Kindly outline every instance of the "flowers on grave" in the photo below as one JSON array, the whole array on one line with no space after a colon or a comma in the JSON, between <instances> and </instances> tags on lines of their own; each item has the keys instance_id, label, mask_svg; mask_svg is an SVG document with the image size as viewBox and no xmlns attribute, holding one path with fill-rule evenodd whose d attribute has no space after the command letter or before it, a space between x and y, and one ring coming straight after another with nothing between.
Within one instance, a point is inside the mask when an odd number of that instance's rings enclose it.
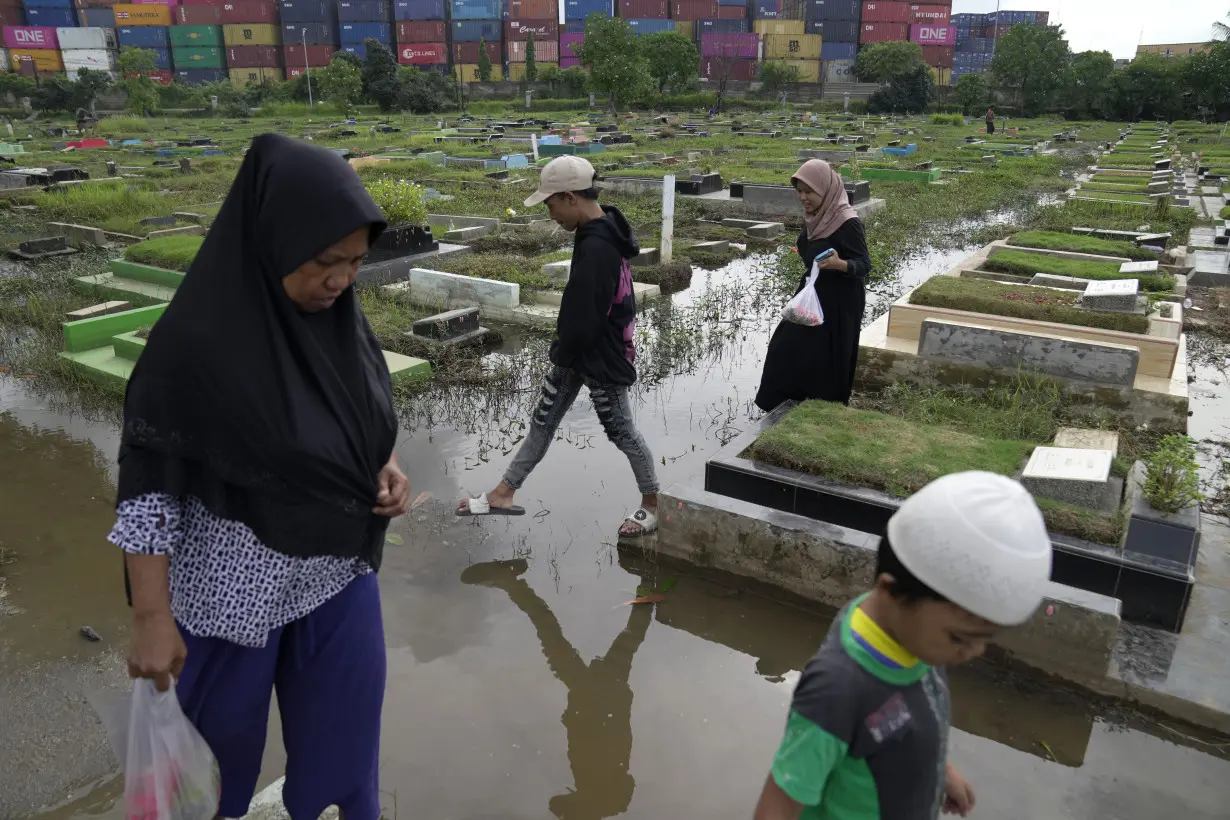
<instances>
[{"instance_id":1,"label":"flowers on grave","mask_svg":"<svg viewBox=\"0 0 1230 820\"><path fill-rule=\"evenodd\" d=\"M406 180L399 180L388 177L384 177L367 184L368 193L380 208L391 226L412 225L421 225L426 223L428 215L424 197L424 188Z\"/></svg>"},{"instance_id":2,"label":"flowers on grave","mask_svg":"<svg viewBox=\"0 0 1230 820\"><path fill-rule=\"evenodd\" d=\"M506 215L510 218L514 218L517 216L517 212L512 208L510 207L506 209Z\"/></svg>"}]
</instances>

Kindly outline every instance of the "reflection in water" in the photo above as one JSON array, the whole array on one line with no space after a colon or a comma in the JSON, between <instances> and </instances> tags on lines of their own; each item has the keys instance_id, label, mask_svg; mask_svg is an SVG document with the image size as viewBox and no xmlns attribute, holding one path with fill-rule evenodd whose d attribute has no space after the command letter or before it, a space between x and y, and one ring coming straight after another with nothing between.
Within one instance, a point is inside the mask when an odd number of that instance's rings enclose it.
<instances>
[{"instance_id":1,"label":"reflection in water","mask_svg":"<svg viewBox=\"0 0 1230 820\"><path fill-rule=\"evenodd\" d=\"M522 577L528 563L519 559L471 565L461 575L462 582L505 590L514 604L527 615L534 627L550 670L568 689L567 707L561 719L566 729L574 788L565 794L553 796L548 803L552 814L561 820L594 820L620 815L628 809L636 784L628 768L632 745L631 712L633 693L628 682L633 658L643 641L653 617L651 605L630 605L627 625L604 655L585 663L566 638L553 612Z\"/></svg>"}]
</instances>

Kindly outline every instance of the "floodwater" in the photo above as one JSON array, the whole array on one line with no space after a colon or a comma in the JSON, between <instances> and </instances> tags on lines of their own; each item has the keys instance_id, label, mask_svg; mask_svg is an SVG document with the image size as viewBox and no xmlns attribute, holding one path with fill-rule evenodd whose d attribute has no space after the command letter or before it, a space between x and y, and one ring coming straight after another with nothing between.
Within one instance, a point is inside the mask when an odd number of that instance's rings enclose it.
<instances>
[{"instance_id":1,"label":"floodwater","mask_svg":"<svg viewBox=\"0 0 1230 820\"><path fill-rule=\"evenodd\" d=\"M519 519L456 519L451 510L460 495L488 490L499 480L536 393L536 369L519 391L497 396L480 391L442 390L415 404L397 449L415 488L433 498L393 527L404 543L388 546L381 581L390 664L381 762L386 816L445 820L748 817L775 750L797 674L822 638L833 613L799 609L686 573L662 570L639 555L615 550L616 529L638 500L629 466L604 435L586 395L579 397L550 451L519 497L529 514ZM30 817L43 805L54 818L117 817L115 780L106 784L106 747L84 697L95 688L122 688L126 616L118 556L104 541L110 521L116 429L47 410L25 383L0 376L0 514L5 522L0 542L14 553L5 602L17 611L0 619L0 817ZM1080 818L1154 819L1165 814L1192 820L1224 817L1230 766L1223 751L1151 721L1099 711L1082 699L979 664L953 671L956 728L952 758L979 791L978 816L1010 820ZM780 298L769 294L761 257L695 276L691 289L643 315L645 384L637 390L637 421L656 457L662 485L698 484L707 458L759 415L751 403ZM964 252L920 256L902 282L944 270ZM675 582L659 604L628 606L640 586L655 586ZM496 359L523 361L541 345L514 337ZM283 759L273 719L264 781L278 776ZM88 644L77 632L87 624L104 639Z\"/></svg>"}]
</instances>

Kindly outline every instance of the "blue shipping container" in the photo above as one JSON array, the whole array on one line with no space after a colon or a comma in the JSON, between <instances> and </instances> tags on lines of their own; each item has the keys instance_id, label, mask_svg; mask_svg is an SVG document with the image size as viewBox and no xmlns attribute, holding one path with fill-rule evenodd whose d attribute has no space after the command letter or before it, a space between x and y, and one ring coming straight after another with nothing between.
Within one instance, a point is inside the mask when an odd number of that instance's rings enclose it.
<instances>
[{"instance_id":1,"label":"blue shipping container","mask_svg":"<svg viewBox=\"0 0 1230 820\"><path fill-rule=\"evenodd\" d=\"M394 19L399 21L428 20L447 20L446 0L395 0L394 9Z\"/></svg>"},{"instance_id":2,"label":"blue shipping container","mask_svg":"<svg viewBox=\"0 0 1230 820\"><path fill-rule=\"evenodd\" d=\"M479 20L502 19L504 10L502 0L452 0L451 7L451 15L453 20Z\"/></svg>"},{"instance_id":3,"label":"blue shipping container","mask_svg":"<svg viewBox=\"0 0 1230 820\"><path fill-rule=\"evenodd\" d=\"M342 51L354 54L361 60L365 58L366 54L366 49L364 45L360 43L356 44L348 43L342 43L340 47Z\"/></svg>"},{"instance_id":4,"label":"blue shipping container","mask_svg":"<svg viewBox=\"0 0 1230 820\"><path fill-rule=\"evenodd\" d=\"M112 9L108 8L89 8L80 11L83 24L88 27L116 28L116 21Z\"/></svg>"},{"instance_id":5,"label":"blue shipping container","mask_svg":"<svg viewBox=\"0 0 1230 820\"><path fill-rule=\"evenodd\" d=\"M46 7L37 7L27 6L25 10L26 14L27 24L31 26L76 27L78 23L76 10L72 8Z\"/></svg>"},{"instance_id":6,"label":"blue shipping container","mask_svg":"<svg viewBox=\"0 0 1230 820\"><path fill-rule=\"evenodd\" d=\"M174 72L174 78L176 82L187 85L196 85L223 81L228 78L227 71L222 69L179 69Z\"/></svg>"},{"instance_id":7,"label":"blue shipping container","mask_svg":"<svg viewBox=\"0 0 1230 820\"><path fill-rule=\"evenodd\" d=\"M756 0L752 5L752 16L756 19L778 19L781 13L779 0Z\"/></svg>"},{"instance_id":8,"label":"blue shipping container","mask_svg":"<svg viewBox=\"0 0 1230 820\"><path fill-rule=\"evenodd\" d=\"M282 34L282 42L286 44L301 44L306 40L307 45L332 45L338 42L338 25L331 22L286 22L283 17Z\"/></svg>"},{"instance_id":9,"label":"blue shipping container","mask_svg":"<svg viewBox=\"0 0 1230 820\"><path fill-rule=\"evenodd\" d=\"M452 38L453 42L477 42L482 39L491 42L500 42L503 34L503 25L501 20L454 20L451 26Z\"/></svg>"},{"instance_id":10,"label":"blue shipping container","mask_svg":"<svg viewBox=\"0 0 1230 820\"><path fill-rule=\"evenodd\" d=\"M565 15L565 20L585 20L590 14L595 13L606 16L612 16L612 5L611 0L566 0Z\"/></svg>"},{"instance_id":11,"label":"blue shipping container","mask_svg":"<svg viewBox=\"0 0 1230 820\"><path fill-rule=\"evenodd\" d=\"M149 51L154 55L155 69L162 70L170 70L172 66L171 52L169 48L150 48Z\"/></svg>"},{"instance_id":12,"label":"blue shipping container","mask_svg":"<svg viewBox=\"0 0 1230 820\"><path fill-rule=\"evenodd\" d=\"M49 8L70 9L74 8L73 0L24 0L23 4L27 10L34 8Z\"/></svg>"},{"instance_id":13,"label":"blue shipping container","mask_svg":"<svg viewBox=\"0 0 1230 820\"><path fill-rule=\"evenodd\" d=\"M854 60L857 55L857 51L858 47L856 42L844 42L830 41L826 38L822 40L821 53L821 61L840 60Z\"/></svg>"},{"instance_id":14,"label":"blue shipping container","mask_svg":"<svg viewBox=\"0 0 1230 820\"><path fill-rule=\"evenodd\" d=\"M744 19L704 19L697 22L695 28L697 39L704 34L750 33L750 23Z\"/></svg>"},{"instance_id":15,"label":"blue shipping container","mask_svg":"<svg viewBox=\"0 0 1230 820\"><path fill-rule=\"evenodd\" d=\"M345 22L384 21L391 19L391 9L387 0L339 0L337 4L338 21Z\"/></svg>"},{"instance_id":16,"label":"blue shipping container","mask_svg":"<svg viewBox=\"0 0 1230 820\"><path fill-rule=\"evenodd\" d=\"M384 43L388 43L392 41L390 24L383 22L354 22L340 24L340 42L345 43L360 43L369 38Z\"/></svg>"},{"instance_id":17,"label":"blue shipping container","mask_svg":"<svg viewBox=\"0 0 1230 820\"><path fill-rule=\"evenodd\" d=\"M564 30L568 33L584 33L585 29L585 19L566 19L564 26Z\"/></svg>"},{"instance_id":18,"label":"blue shipping container","mask_svg":"<svg viewBox=\"0 0 1230 820\"><path fill-rule=\"evenodd\" d=\"M718 6L725 6L746 7L747 3L747 0L718 0Z\"/></svg>"},{"instance_id":19,"label":"blue shipping container","mask_svg":"<svg viewBox=\"0 0 1230 820\"><path fill-rule=\"evenodd\" d=\"M155 26L135 26L131 27L122 27L117 30L118 42L121 47L128 46L142 48L161 48L165 49L169 47L168 27Z\"/></svg>"},{"instance_id":20,"label":"blue shipping container","mask_svg":"<svg viewBox=\"0 0 1230 820\"><path fill-rule=\"evenodd\" d=\"M628 19L627 22L634 32L639 36L644 36L657 33L674 31L674 21L670 19L658 19L642 18L640 19Z\"/></svg>"},{"instance_id":21,"label":"blue shipping container","mask_svg":"<svg viewBox=\"0 0 1230 820\"><path fill-rule=\"evenodd\" d=\"M810 20L843 21L859 23L862 5L860 0L805 0L805 19Z\"/></svg>"},{"instance_id":22,"label":"blue shipping container","mask_svg":"<svg viewBox=\"0 0 1230 820\"><path fill-rule=\"evenodd\" d=\"M279 11L281 22L299 22L330 21L334 19L336 4L327 2L323 0L281 0Z\"/></svg>"},{"instance_id":23,"label":"blue shipping container","mask_svg":"<svg viewBox=\"0 0 1230 820\"><path fill-rule=\"evenodd\" d=\"M806 29L807 34L817 34L822 36L824 42L833 41L843 43L857 43L859 38L859 23L855 21L840 21L814 20L807 22ZM830 58L834 59L845 59L843 58Z\"/></svg>"}]
</instances>

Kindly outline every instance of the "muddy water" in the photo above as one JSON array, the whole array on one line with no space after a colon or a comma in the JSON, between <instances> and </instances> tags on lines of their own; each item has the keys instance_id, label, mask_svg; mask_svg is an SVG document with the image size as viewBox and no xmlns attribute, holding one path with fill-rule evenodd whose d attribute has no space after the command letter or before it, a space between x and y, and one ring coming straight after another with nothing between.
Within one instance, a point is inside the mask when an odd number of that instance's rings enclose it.
<instances>
[{"instance_id":1,"label":"muddy water","mask_svg":"<svg viewBox=\"0 0 1230 820\"><path fill-rule=\"evenodd\" d=\"M797 672L821 640L832 613L797 610L686 574L667 572L614 548L616 528L637 500L630 468L604 436L585 394L578 400L546 458L518 497L530 514L521 519L458 520L450 509L461 493L487 490L498 481L536 391L528 378L523 390L507 396L439 395L430 410L409 418L398 449L416 488L434 499L394 526L404 544L389 547L381 577L389 660L381 777L387 817L445 818L747 817L774 751ZM94 674L117 686L125 617L116 556L103 540L109 522L115 430L46 412L18 383L7 381L0 395L0 485L5 539L18 558L9 568L9 602L23 611L0 620L0 643L5 649L0 698L35 716L74 696ZM979 817L1156 819L1164 810L1191 819L1221 817L1230 764L1158 728L1093 713L1081 700L976 666L953 672L956 718L953 760L969 774L980 794ZM662 485L700 482L705 459L758 415L751 404L778 302L758 291L763 260L751 259L696 277L690 290L646 314L645 367L656 376L637 392L637 421L656 456ZM115 784L88 791L98 774L77 752L101 737L81 705L67 730L54 718L16 736L6 720L0 750L21 775L21 792L9 799L11 765L1 765L0 816L30 817L34 807L85 794L52 817L117 817ZM51 698L4 681L13 670L41 670L53 659L61 671ZM902 281L942 271L960 254L922 256ZM659 585L676 583L655 607L622 605L644 588ZM700 327L665 342L658 310ZM272 722L266 776L281 773L276 719ZM105 635L102 644L86 644L75 632L86 623ZM538 344L513 339L504 357Z\"/></svg>"}]
</instances>

